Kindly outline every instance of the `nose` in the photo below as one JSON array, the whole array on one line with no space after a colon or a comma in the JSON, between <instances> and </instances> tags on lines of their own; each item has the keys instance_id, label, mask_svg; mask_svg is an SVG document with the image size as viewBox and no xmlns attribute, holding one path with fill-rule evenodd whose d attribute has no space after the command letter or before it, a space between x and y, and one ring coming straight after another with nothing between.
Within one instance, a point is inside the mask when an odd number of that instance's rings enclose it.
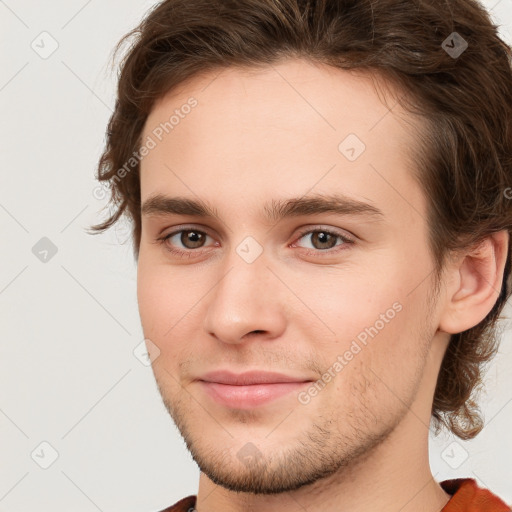
<instances>
[{"instance_id":1,"label":"nose","mask_svg":"<svg viewBox=\"0 0 512 512\"><path fill-rule=\"evenodd\" d=\"M286 327L285 297L282 283L275 276L267 266L266 260L262 257L251 263L247 263L235 254L230 260L220 279L209 295L204 322L204 329L210 335L225 343L238 344L245 342L250 338L267 339L274 339L281 335Z\"/></svg>"}]
</instances>

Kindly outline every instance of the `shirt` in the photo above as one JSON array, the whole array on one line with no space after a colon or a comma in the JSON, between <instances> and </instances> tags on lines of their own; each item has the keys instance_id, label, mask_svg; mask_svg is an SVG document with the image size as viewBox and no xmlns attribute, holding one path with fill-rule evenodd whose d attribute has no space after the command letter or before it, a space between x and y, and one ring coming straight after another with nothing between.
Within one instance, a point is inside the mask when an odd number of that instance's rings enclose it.
<instances>
[{"instance_id":1,"label":"shirt","mask_svg":"<svg viewBox=\"0 0 512 512\"><path fill-rule=\"evenodd\" d=\"M488 490L478 487L474 479L464 479L460 479L446 480L440 483L441 486L447 493L453 495L441 512L512 512L512 506L506 504L498 497Z\"/></svg>"},{"instance_id":2,"label":"shirt","mask_svg":"<svg viewBox=\"0 0 512 512\"><path fill-rule=\"evenodd\" d=\"M468 478L460 478L458 479L446 480L440 483L443 490L452 496L441 512L512 512L512 506L507 505L498 497L490 492L489 490L480 488L474 479ZM192 495L182 499L173 505L160 512L195 512L196 495Z\"/></svg>"}]
</instances>

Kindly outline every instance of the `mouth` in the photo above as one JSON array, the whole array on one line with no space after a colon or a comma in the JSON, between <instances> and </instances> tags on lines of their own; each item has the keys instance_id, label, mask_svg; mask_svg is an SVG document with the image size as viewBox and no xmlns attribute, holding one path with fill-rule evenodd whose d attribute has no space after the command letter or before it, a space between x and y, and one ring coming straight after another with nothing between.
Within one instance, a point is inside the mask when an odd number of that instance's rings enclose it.
<instances>
[{"instance_id":1,"label":"mouth","mask_svg":"<svg viewBox=\"0 0 512 512\"><path fill-rule=\"evenodd\" d=\"M217 371L205 375L198 380L205 393L217 403L229 408L248 409L263 405L300 390L311 383L311 379L271 372L251 371L239 375L226 371Z\"/></svg>"}]
</instances>

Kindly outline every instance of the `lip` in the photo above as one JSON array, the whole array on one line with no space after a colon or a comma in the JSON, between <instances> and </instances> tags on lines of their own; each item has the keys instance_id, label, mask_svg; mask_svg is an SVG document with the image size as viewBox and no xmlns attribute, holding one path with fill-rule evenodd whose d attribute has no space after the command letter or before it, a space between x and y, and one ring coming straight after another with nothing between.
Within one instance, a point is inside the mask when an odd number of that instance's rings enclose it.
<instances>
[{"instance_id":1,"label":"lip","mask_svg":"<svg viewBox=\"0 0 512 512\"><path fill-rule=\"evenodd\" d=\"M302 377L295 377L281 373L261 371L254 370L245 372L240 374L236 374L226 370L218 370L206 374L198 379L202 381L211 382L236 386L244 386L260 384L268 384L300 382L308 382L312 380Z\"/></svg>"},{"instance_id":2,"label":"lip","mask_svg":"<svg viewBox=\"0 0 512 512\"><path fill-rule=\"evenodd\" d=\"M268 403L300 389L309 384L312 380L272 372L252 371L243 373L238 375L227 371L217 371L208 373L198 380L206 394L216 402L229 408L248 409Z\"/></svg>"}]
</instances>

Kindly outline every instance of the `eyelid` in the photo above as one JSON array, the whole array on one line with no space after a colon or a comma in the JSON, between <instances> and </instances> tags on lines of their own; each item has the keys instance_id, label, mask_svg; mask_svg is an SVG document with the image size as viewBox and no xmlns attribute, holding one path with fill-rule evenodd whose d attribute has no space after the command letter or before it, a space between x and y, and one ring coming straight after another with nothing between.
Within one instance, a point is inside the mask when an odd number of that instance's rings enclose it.
<instances>
[{"instance_id":1,"label":"eyelid","mask_svg":"<svg viewBox=\"0 0 512 512\"><path fill-rule=\"evenodd\" d=\"M216 237L211 233L210 228L199 224L185 224L183 225L173 226L172 230L168 232L163 231L159 238L165 238L170 237L179 233L183 231L197 231L206 234L212 238Z\"/></svg>"}]
</instances>

